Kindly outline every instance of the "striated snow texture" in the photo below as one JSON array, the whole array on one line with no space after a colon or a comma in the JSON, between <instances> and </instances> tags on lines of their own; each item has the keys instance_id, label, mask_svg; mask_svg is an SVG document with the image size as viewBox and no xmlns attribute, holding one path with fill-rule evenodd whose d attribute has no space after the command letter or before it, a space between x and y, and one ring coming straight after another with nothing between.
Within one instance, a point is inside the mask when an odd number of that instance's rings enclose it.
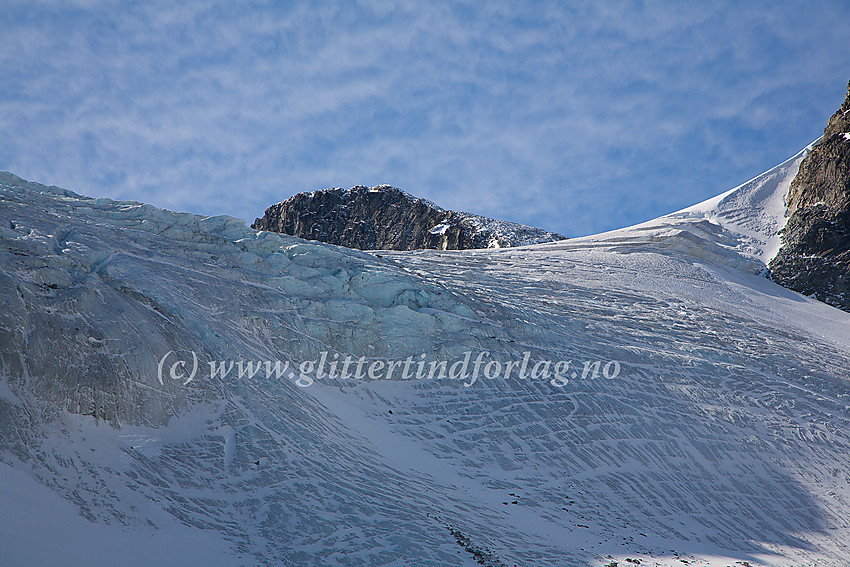
<instances>
[{"instance_id":1,"label":"striated snow texture","mask_svg":"<svg viewBox=\"0 0 850 567\"><path fill-rule=\"evenodd\" d=\"M629 229L551 244L512 249L366 253L249 229L235 219L174 213L138 203L91 199L3 174L0 178L0 373L0 556L7 565L47 565L85 560L87 565L185 564L246 565L620 565L729 565L845 565L850 547L850 315L780 287L761 276L781 225L780 203L802 155L707 203ZM264 372L182 378L196 353L201 369L217 361L315 361L324 352L376 360L455 360L486 351L491 360L571 361L577 373L565 384L528 377L423 380L334 378L311 370L269 377ZM620 372L582 379L583 363L595 361ZM164 355L180 380L157 372Z\"/></svg>"}]
</instances>

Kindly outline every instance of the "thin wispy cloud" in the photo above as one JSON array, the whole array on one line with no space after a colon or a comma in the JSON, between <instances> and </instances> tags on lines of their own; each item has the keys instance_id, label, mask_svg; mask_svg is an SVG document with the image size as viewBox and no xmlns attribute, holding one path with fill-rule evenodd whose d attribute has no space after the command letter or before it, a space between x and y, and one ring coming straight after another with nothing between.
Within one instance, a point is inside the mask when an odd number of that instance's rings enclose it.
<instances>
[{"instance_id":1,"label":"thin wispy cloud","mask_svg":"<svg viewBox=\"0 0 850 567\"><path fill-rule=\"evenodd\" d=\"M814 139L843 96L850 67L844 56L850 36L850 9L838 3L772 4L599 3L369 3L142 3L92 1L80 3L22 3L8 7L0 31L0 129L0 168L33 180L57 184L88 194L141 201L204 214L229 214L251 220L269 205L302 190L388 182L447 206L541 226L574 236L642 221L715 195L780 162Z\"/></svg>"}]
</instances>

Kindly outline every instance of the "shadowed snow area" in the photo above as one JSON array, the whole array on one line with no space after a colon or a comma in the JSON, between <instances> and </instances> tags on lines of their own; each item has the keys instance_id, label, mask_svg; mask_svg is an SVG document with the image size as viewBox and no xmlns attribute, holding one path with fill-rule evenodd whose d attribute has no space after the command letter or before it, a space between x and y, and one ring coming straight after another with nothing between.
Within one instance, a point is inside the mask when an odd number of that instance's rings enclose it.
<instances>
[{"instance_id":1,"label":"shadowed snow area","mask_svg":"<svg viewBox=\"0 0 850 567\"><path fill-rule=\"evenodd\" d=\"M713 200L629 229L555 243L514 249L366 253L246 228L240 220L175 213L140 204L89 198L0 175L0 365L0 557L12 557L15 565L59 563L106 537L123 543L86 556L89 565L184 562L201 545L204 563L220 565L599 565L639 558L641 565L700 565L845 565L850 546L850 315L794 293L760 277L785 217L782 200L803 154ZM467 351L494 361L572 361L562 382L534 377L455 379L445 372L432 379L342 379L308 368L269 377L265 371L208 375L216 361L281 361L292 366L335 354L374 361L459 361ZM39 526L62 547L41 546L32 537ZM581 376L597 360L610 377ZM201 370L192 380L183 379L193 364L194 352Z\"/></svg>"}]
</instances>

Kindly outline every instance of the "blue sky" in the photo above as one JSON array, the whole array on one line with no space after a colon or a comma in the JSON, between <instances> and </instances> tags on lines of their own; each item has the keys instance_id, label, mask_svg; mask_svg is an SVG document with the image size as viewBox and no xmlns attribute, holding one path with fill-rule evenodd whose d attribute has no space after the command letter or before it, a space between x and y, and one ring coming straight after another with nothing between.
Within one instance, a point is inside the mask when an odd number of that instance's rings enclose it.
<instances>
[{"instance_id":1,"label":"blue sky","mask_svg":"<svg viewBox=\"0 0 850 567\"><path fill-rule=\"evenodd\" d=\"M850 72L850 2L336 2L132 2L87 0L51 2L5 0L0 29L0 168L34 181L58 185L87 195L143 201L171 209L206 214L228 214L252 221L270 205L303 190L389 183L444 206L544 227L574 237L644 221L718 194L785 160L821 134L827 119L843 101Z\"/></svg>"}]
</instances>

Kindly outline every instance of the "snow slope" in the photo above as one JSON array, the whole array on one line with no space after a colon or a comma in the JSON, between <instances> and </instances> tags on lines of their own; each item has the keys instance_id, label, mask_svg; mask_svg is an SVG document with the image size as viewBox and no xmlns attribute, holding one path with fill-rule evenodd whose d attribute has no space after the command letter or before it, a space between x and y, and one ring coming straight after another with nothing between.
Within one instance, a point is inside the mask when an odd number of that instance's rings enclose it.
<instances>
[{"instance_id":1,"label":"snow slope","mask_svg":"<svg viewBox=\"0 0 850 567\"><path fill-rule=\"evenodd\" d=\"M97 537L112 538L87 564L177 563L201 545L208 565L603 565L637 559L645 565L845 565L850 552L850 315L786 290L760 276L781 226L780 201L800 162L798 156L739 188L689 209L621 231L523 249L364 253L248 229L233 219L172 213L141 204L90 199L4 175L0 179L0 302L0 486L0 556L10 565L49 565L86 552ZM557 361L619 363L621 371L611 379L576 376L560 387L540 378L480 378L470 386L446 376L422 380L347 380L311 373L312 385L301 388L293 377L235 376L158 381L158 361L171 350L174 358L195 352L203 365L216 360L311 360L322 351L378 359L457 360L466 350L500 360ZM61 547L35 546L32 535L39 525L49 525ZM44 520L20 522L22 513L44 509Z\"/></svg>"},{"instance_id":2,"label":"snow slope","mask_svg":"<svg viewBox=\"0 0 850 567\"><path fill-rule=\"evenodd\" d=\"M655 250L675 247L677 251L708 262L752 272L762 272L776 254L781 243L779 232L785 225L785 197L802 161L817 141L815 141L797 154L774 168L740 186L695 205L638 225L580 239L583 244L616 242L619 246L652 244Z\"/></svg>"}]
</instances>

